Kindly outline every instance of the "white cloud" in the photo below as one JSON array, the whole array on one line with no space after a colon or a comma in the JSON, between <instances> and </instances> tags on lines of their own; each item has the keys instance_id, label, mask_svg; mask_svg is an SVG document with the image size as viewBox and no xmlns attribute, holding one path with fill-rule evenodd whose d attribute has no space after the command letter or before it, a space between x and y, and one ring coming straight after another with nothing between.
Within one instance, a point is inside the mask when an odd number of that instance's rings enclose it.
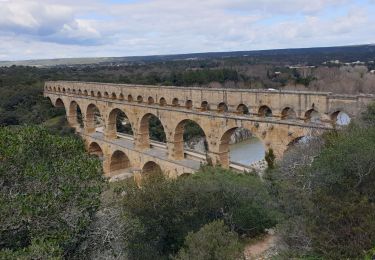
<instances>
[{"instance_id":1,"label":"white cloud","mask_svg":"<svg viewBox=\"0 0 375 260\"><path fill-rule=\"evenodd\" d=\"M345 0L207 0L186 0L182 1L168 0L141 0L124 3L110 3L104 0L16 0L8 1L0 0L0 59L9 59L88 56L121 56L235 50L340 45L373 42L372 36L375 32L373 26L375 18L370 14L375 11L374 6L360 0L355 1Z\"/></svg>"}]
</instances>

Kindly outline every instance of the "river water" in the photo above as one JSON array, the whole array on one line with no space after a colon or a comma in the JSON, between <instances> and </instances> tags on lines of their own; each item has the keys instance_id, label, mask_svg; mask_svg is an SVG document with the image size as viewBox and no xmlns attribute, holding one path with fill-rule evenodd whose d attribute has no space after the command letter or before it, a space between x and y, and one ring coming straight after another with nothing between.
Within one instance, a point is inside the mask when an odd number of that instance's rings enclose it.
<instances>
[{"instance_id":1,"label":"river water","mask_svg":"<svg viewBox=\"0 0 375 260\"><path fill-rule=\"evenodd\" d=\"M265 149L262 142L257 138L256 137L252 137L252 138L246 140L235 144L230 145L230 161L232 162L236 162L245 165L249 165L260 160L264 159L265 155Z\"/></svg>"}]
</instances>

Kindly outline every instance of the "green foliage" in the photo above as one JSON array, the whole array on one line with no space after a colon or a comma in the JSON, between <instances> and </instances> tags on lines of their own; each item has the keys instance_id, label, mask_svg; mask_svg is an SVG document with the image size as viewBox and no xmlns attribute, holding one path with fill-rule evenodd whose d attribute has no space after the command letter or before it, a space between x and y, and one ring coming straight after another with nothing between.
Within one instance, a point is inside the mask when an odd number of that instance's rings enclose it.
<instances>
[{"instance_id":1,"label":"green foliage","mask_svg":"<svg viewBox=\"0 0 375 260\"><path fill-rule=\"evenodd\" d=\"M365 112L363 112L362 116L362 120L366 125L375 127L375 102L374 102L370 104Z\"/></svg>"},{"instance_id":2,"label":"green foliage","mask_svg":"<svg viewBox=\"0 0 375 260\"><path fill-rule=\"evenodd\" d=\"M309 220L311 225L309 232L312 239L314 249L325 256L332 258L352 258L361 255L364 251L374 246L375 236L375 188L375 129L352 126L348 131L340 133L330 138L326 147L314 162L311 168L311 179L312 191L311 198L313 205L311 212L314 217Z\"/></svg>"},{"instance_id":3,"label":"green foliage","mask_svg":"<svg viewBox=\"0 0 375 260\"><path fill-rule=\"evenodd\" d=\"M273 205L265 187L257 176L247 175L242 175L218 168L206 167L193 175L175 180L167 179L160 175L152 175L144 180L141 189L137 188L134 184L127 187L124 199L124 207L129 216L125 219L134 219L137 228L129 228L132 232L127 232L130 254L135 259L148 259L166 256L177 252L182 245L185 237L188 233L198 231L202 226L215 220L221 219L233 230L240 234L253 237L263 233L265 228L270 228L276 224L276 215L272 208Z\"/></svg>"},{"instance_id":4,"label":"green foliage","mask_svg":"<svg viewBox=\"0 0 375 260\"><path fill-rule=\"evenodd\" d=\"M42 88L38 86L14 86L12 87L0 87L0 126L9 125L13 125L29 123L41 123L50 118L65 113L64 109L53 108L51 101L42 97Z\"/></svg>"},{"instance_id":5,"label":"green foliage","mask_svg":"<svg viewBox=\"0 0 375 260\"><path fill-rule=\"evenodd\" d=\"M152 115L149 120L149 127L150 139L155 140L161 142L166 142L166 137L165 133L164 128L161 122L156 116Z\"/></svg>"},{"instance_id":6,"label":"green foliage","mask_svg":"<svg viewBox=\"0 0 375 260\"><path fill-rule=\"evenodd\" d=\"M198 232L194 233L190 232L187 236L183 247L174 259L179 260L187 260L191 259L200 260L209 260L207 259L216 260L240 259L242 254L242 247L239 241L238 236L235 232L229 230L222 220L214 221L202 227Z\"/></svg>"},{"instance_id":7,"label":"green foliage","mask_svg":"<svg viewBox=\"0 0 375 260\"><path fill-rule=\"evenodd\" d=\"M274 169L275 167L275 158L276 158L275 156L272 148L271 148L267 151L266 151L265 155L265 159L267 163L269 169Z\"/></svg>"},{"instance_id":8,"label":"green foliage","mask_svg":"<svg viewBox=\"0 0 375 260\"><path fill-rule=\"evenodd\" d=\"M280 203L280 207L285 215L285 220L280 228L284 241L289 247L289 253L292 257L307 255L312 255L326 259L355 259L364 257L365 253L375 245L375 133L374 125L368 124L359 124L353 123L346 129L339 132L333 132L324 136L324 145L311 143L304 147L296 148L296 154L287 154L281 164L275 171L271 179L273 191ZM372 113L371 105L362 120L366 121Z\"/></svg>"},{"instance_id":9,"label":"green foliage","mask_svg":"<svg viewBox=\"0 0 375 260\"><path fill-rule=\"evenodd\" d=\"M69 255L84 236L83 232L90 222L99 204L99 196L101 191L102 181L101 167L99 161L86 155L82 141L77 138L69 137L61 137L50 134L44 127L30 126L12 128L6 127L0 128L0 175L1 179L0 206L0 248L3 254L25 255L29 256L35 254L39 257L24 258L27 259L45 259L44 255L60 256Z\"/></svg>"}]
</instances>

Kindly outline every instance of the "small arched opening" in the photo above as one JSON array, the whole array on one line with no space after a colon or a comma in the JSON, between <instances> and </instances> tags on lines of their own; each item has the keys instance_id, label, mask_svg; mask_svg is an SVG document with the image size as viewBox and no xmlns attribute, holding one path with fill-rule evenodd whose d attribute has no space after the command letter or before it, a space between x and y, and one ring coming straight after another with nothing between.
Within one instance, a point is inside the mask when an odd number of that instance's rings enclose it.
<instances>
[{"instance_id":1,"label":"small arched opening","mask_svg":"<svg viewBox=\"0 0 375 260\"><path fill-rule=\"evenodd\" d=\"M209 109L209 105L207 101L202 101L201 106L201 111L208 111Z\"/></svg>"},{"instance_id":2,"label":"small arched opening","mask_svg":"<svg viewBox=\"0 0 375 260\"><path fill-rule=\"evenodd\" d=\"M297 115L293 108L289 107L285 107L282 111L281 115L281 119L286 120L296 119L297 117Z\"/></svg>"},{"instance_id":3,"label":"small arched opening","mask_svg":"<svg viewBox=\"0 0 375 260\"><path fill-rule=\"evenodd\" d=\"M193 105L193 104L192 100L187 100L185 103L185 107L188 109L192 109Z\"/></svg>"},{"instance_id":4,"label":"small arched opening","mask_svg":"<svg viewBox=\"0 0 375 260\"><path fill-rule=\"evenodd\" d=\"M268 106L264 105L260 107L258 111L258 115L261 117L272 117L272 111Z\"/></svg>"},{"instance_id":5,"label":"small arched opening","mask_svg":"<svg viewBox=\"0 0 375 260\"><path fill-rule=\"evenodd\" d=\"M217 111L220 113L224 113L228 112L228 107L226 103L225 102L221 102L221 104L220 102L217 108Z\"/></svg>"},{"instance_id":6,"label":"small arched opening","mask_svg":"<svg viewBox=\"0 0 375 260\"><path fill-rule=\"evenodd\" d=\"M316 122L316 123L320 122L320 113L318 111L314 109L309 109L311 110L306 111L305 116L305 121L310 122Z\"/></svg>"},{"instance_id":7,"label":"small arched opening","mask_svg":"<svg viewBox=\"0 0 375 260\"><path fill-rule=\"evenodd\" d=\"M97 92L97 97L99 98L103 97L102 96L101 92Z\"/></svg>"},{"instance_id":8,"label":"small arched opening","mask_svg":"<svg viewBox=\"0 0 375 260\"><path fill-rule=\"evenodd\" d=\"M154 98L150 96L149 98L148 96L148 103L149 105L154 104Z\"/></svg>"},{"instance_id":9,"label":"small arched opening","mask_svg":"<svg viewBox=\"0 0 375 260\"><path fill-rule=\"evenodd\" d=\"M332 112L331 117L332 123L335 125L342 126L346 126L350 124L351 120L350 116L346 113L342 111L337 111L333 113Z\"/></svg>"},{"instance_id":10,"label":"small arched opening","mask_svg":"<svg viewBox=\"0 0 375 260\"><path fill-rule=\"evenodd\" d=\"M117 150L112 154L110 164L110 174L113 175L117 175L121 173L123 171L129 168L130 168L130 161L128 157L124 152Z\"/></svg>"},{"instance_id":11,"label":"small arched opening","mask_svg":"<svg viewBox=\"0 0 375 260\"><path fill-rule=\"evenodd\" d=\"M174 107L178 107L179 106L179 102L178 98L174 98L172 101L172 106Z\"/></svg>"},{"instance_id":12,"label":"small arched opening","mask_svg":"<svg viewBox=\"0 0 375 260\"><path fill-rule=\"evenodd\" d=\"M114 93L111 94L111 99L115 100L116 98L117 100L117 95Z\"/></svg>"},{"instance_id":13,"label":"small arched opening","mask_svg":"<svg viewBox=\"0 0 375 260\"><path fill-rule=\"evenodd\" d=\"M94 91L91 91L90 94L91 97L95 97L95 95Z\"/></svg>"},{"instance_id":14,"label":"small arched opening","mask_svg":"<svg viewBox=\"0 0 375 260\"><path fill-rule=\"evenodd\" d=\"M78 95L82 95L82 92L80 88L78 91Z\"/></svg>"},{"instance_id":15,"label":"small arched opening","mask_svg":"<svg viewBox=\"0 0 375 260\"><path fill-rule=\"evenodd\" d=\"M167 104L166 100L163 96L161 99L160 97L159 105L162 106L166 106Z\"/></svg>"},{"instance_id":16,"label":"small arched opening","mask_svg":"<svg viewBox=\"0 0 375 260\"><path fill-rule=\"evenodd\" d=\"M103 160L103 152L101 148L98 143L94 142L93 142L89 145L88 152L91 155L93 155L97 157L101 160Z\"/></svg>"},{"instance_id":17,"label":"small arched opening","mask_svg":"<svg viewBox=\"0 0 375 260\"><path fill-rule=\"evenodd\" d=\"M119 99L120 100L124 100L124 95L121 93L120 92Z\"/></svg>"},{"instance_id":18,"label":"small arched opening","mask_svg":"<svg viewBox=\"0 0 375 260\"><path fill-rule=\"evenodd\" d=\"M63 90L64 94L66 91L66 89L64 87Z\"/></svg>"},{"instance_id":19,"label":"small arched opening","mask_svg":"<svg viewBox=\"0 0 375 260\"><path fill-rule=\"evenodd\" d=\"M88 96L88 91L86 90L84 90L84 95L87 96Z\"/></svg>"},{"instance_id":20,"label":"small arched opening","mask_svg":"<svg viewBox=\"0 0 375 260\"><path fill-rule=\"evenodd\" d=\"M61 92L61 88L59 86L58 88L58 92Z\"/></svg>"},{"instance_id":21,"label":"small arched opening","mask_svg":"<svg viewBox=\"0 0 375 260\"><path fill-rule=\"evenodd\" d=\"M156 163L153 161L148 161L147 164L146 162L142 168L142 173L145 174L161 174L162 172L160 165Z\"/></svg>"},{"instance_id":22,"label":"small arched opening","mask_svg":"<svg viewBox=\"0 0 375 260\"><path fill-rule=\"evenodd\" d=\"M108 92L104 92L104 98L109 98L109 96Z\"/></svg>"},{"instance_id":23,"label":"small arched opening","mask_svg":"<svg viewBox=\"0 0 375 260\"><path fill-rule=\"evenodd\" d=\"M241 104L237 106L237 110L236 108L238 114L249 114L249 110L247 106L243 104Z\"/></svg>"},{"instance_id":24,"label":"small arched opening","mask_svg":"<svg viewBox=\"0 0 375 260\"><path fill-rule=\"evenodd\" d=\"M133 102L133 98L132 95L129 94L128 97L128 102Z\"/></svg>"},{"instance_id":25,"label":"small arched opening","mask_svg":"<svg viewBox=\"0 0 375 260\"><path fill-rule=\"evenodd\" d=\"M140 103L144 102L143 101L143 97L139 95L137 98L137 102Z\"/></svg>"}]
</instances>

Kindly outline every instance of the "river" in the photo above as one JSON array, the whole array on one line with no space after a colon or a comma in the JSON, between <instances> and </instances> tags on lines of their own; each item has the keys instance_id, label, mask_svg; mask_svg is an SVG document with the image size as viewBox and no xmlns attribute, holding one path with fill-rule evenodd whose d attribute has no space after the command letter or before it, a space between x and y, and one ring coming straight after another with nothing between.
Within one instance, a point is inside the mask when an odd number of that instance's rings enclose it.
<instances>
[{"instance_id":1,"label":"river","mask_svg":"<svg viewBox=\"0 0 375 260\"><path fill-rule=\"evenodd\" d=\"M230 145L230 161L232 162L236 162L245 165L249 165L260 160L264 159L265 153L265 149L262 143L258 138L254 137L251 138L235 144Z\"/></svg>"}]
</instances>

